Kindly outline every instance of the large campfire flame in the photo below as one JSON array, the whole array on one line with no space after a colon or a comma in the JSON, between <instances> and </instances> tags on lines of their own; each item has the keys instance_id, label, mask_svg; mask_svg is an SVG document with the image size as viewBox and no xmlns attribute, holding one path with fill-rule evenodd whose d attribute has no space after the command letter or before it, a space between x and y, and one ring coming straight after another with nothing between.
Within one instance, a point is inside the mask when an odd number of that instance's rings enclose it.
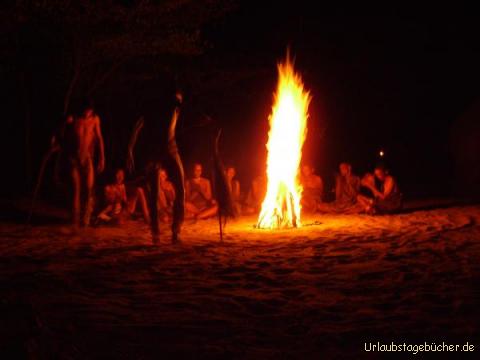
<instances>
[{"instance_id":1,"label":"large campfire flame","mask_svg":"<svg viewBox=\"0 0 480 360\"><path fill-rule=\"evenodd\" d=\"M300 204L302 188L298 180L299 167L302 154L302 146L306 137L308 113L308 108L311 98L309 92L305 90L300 76L296 73L292 62L287 54L286 62L278 64L278 72L279 76L277 88L274 98L274 103L269 120L270 125L269 138L267 145L268 154L267 163L267 175L268 181L267 190L258 219L257 227L267 229L293 227L300 227Z\"/></svg>"}]
</instances>

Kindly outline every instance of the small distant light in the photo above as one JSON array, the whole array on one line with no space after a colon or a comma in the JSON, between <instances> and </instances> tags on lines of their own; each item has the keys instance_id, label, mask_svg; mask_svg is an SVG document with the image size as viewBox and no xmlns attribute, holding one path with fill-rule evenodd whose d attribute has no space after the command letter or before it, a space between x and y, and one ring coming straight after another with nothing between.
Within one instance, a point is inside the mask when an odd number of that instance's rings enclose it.
<instances>
[{"instance_id":1,"label":"small distant light","mask_svg":"<svg viewBox=\"0 0 480 360\"><path fill-rule=\"evenodd\" d=\"M379 153L380 157L384 157L385 154L383 150L382 149Z\"/></svg>"}]
</instances>

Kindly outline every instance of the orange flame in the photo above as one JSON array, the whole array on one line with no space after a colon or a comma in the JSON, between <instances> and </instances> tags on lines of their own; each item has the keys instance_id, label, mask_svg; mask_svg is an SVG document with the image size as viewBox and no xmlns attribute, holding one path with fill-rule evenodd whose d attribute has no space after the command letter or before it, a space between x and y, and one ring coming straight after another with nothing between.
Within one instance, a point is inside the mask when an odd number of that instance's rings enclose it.
<instances>
[{"instance_id":1,"label":"orange flame","mask_svg":"<svg viewBox=\"0 0 480 360\"><path fill-rule=\"evenodd\" d=\"M300 204L302 188L298 180L298 175L302 152L302 148L306 135L307 129L308 109L311 99L309 92L305 90L301 78L295 71L288 54L285 63L278 63L278 83L271 114L269 118L270 129L267 147L268 152L267 165L267 173L268 181L267 190L258 219L257 227L267 229L291 227L300 227Z\"/></svg>"}]
</instances>

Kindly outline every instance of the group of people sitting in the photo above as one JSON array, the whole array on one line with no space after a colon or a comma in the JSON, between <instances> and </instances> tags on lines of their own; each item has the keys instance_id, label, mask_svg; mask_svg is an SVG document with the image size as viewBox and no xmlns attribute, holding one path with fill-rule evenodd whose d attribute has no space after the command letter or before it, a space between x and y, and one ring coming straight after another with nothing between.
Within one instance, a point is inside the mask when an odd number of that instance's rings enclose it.
<instances>
[{"instance_id":1,"label":"group of people sitting","mask_svg":"<svg viewBox=\"0 0 480 360\"><path fill-rule=\"evenodd\" d=\"M147 191L151 191L147 183L140 185L137 183L130 186L125 184L125 171L122 169L117 169L114 182L105 186L104 191L104 207L96 218L100 221L107 222L114 220L117 222L122 222L128 217L133 216L140 210L146 223L150 223L150 216L146 193ZM215 216L218 210L218 205L212 194L212 187L209 179L203 177L203 166L199 163L195 163L192 169L192 176L185 182L186 200L185 207L187 219L193 219L197 220L206 219ZM164 222L170 222L172 217L174 200L176 195L174 185L168 180L168 175L165 169L158 170L158 190L157 207L160 213L160 219ZM238 180L234 179L235 175L235 167L229 167L226 171L228 182L231 187L231 192L236 207L240 196L240 186Z\"/></svg>"},{"instance_id":2,"label":"group of people sitting","mask_svg":"<svg viewBox=\"0 0 480 360\"><path fill-rule=\"evenodd\" d=\"M377 165L372 173L366 173L361 179L357 175L353 174L351 165L347 163L341 163L339 166L339 173L336 178L335 189L335 200L331 203L324 204L322 203L318 204L317 210L322 211L330 211L340 213L352 213L383 214L394 213L400 210L403 204L402 195L400 191L396 180L383 165Z\"/></svg>"},{"instance_id":3,"label":"group of people sitting","mask_svg":"<svg viewBox=\"0 0 480 360\"><path fill-rule=\"evenodd\" d=\"M353 173L351 164L342 162L339 166L339 171L335 179L335 186L333 190L335 197L334 202L325 202L323 179L315 173L313 167L303 164L300 178L300 182L303 188L301 200L302 211L313 213L316 212L328 212L348 214L360 213L375 214L384 214L398 212L402 206L402 197L396 180L383 165L377 165L372 173L367 173L361 178Z\"/></svg>"},{"instance_id":4,"label":"group of people sitting","mask_svg":"<svg viewBox=\"0 0 480 360\"><path fill-rule=\"evenodd\" d=\"M334 191L336 199L332 202L324 202L324 184L322 178L316 174L312 166L303 164L299 180L303 188L301 200L302 211L309 213L322 212L342 213L346 214L363 213L371 214L382 213L392 213L401 209L402 203L402 197L395 178L381 165L377 166L372 173L365 174L362 179L353 173L351 165L347 163L341 163L336 178ZM146 193L149 189L147 184L125 184L125 173L124 169L118 169L115 174L115 181L104 187L104 205L97 217L97 222L116 222L120 223L140 211L146 223L150 223L150 216ZM195 163L191 169L191 175L185 182L186 200L185 207L187 219L200 220L216 216L218 211L218 205L213 195L210 180L203 176L203 166L199 163ZM236 177L236 170L234 166L229 166L224 170L236 213L250 215L259 213L267 188L267 175L259 175L252 182L247 192L242 194L240 183ZM159 189L157 203L157 207L160 212L160 219L164 222L170 222L172 217L175 194L175 188L169 180L165 169L160 169L158 176Z\"/></svg>"}]
</instances>

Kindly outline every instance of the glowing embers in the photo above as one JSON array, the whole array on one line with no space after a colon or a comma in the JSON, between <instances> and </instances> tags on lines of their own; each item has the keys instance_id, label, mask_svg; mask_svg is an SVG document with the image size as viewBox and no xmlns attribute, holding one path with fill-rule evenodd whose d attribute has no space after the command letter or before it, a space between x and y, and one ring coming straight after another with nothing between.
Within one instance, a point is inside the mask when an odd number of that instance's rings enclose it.
<instances>
[{"instance_id":1,"label":"glowing embers","mask_svg":"<svg viewBox=\"0 0 480 360\"><path fill-rule=\"evenodd\" d=\"M267 190L258 219L257 227L268 229L300 226L300 215L301 209L300 204L302 189L298 179L298 175L302 152L302 148L307 131L308 108L311 98L309 92L305 90L300 76L295 71L292 62L287 54L286 62L278 64L278 83L271 114L269 118L270 129L267 147L268 152L267 163Z\"/></svg>"}]
</instances>

